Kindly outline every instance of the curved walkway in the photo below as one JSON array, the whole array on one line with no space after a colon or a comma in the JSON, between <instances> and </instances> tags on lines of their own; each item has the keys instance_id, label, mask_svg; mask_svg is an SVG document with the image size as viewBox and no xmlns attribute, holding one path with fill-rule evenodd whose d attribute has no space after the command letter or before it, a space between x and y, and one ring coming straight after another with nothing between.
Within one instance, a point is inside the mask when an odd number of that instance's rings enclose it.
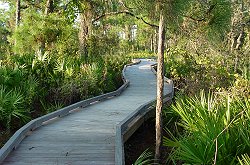
<instances>
[{"instance_id":1,"label":"curved walkway","mask_svg":"<svg viewBox=\"0 0 250 165\"><path fill-rule=\"evenodd\" d=\"M20 144L5 160L2 164L21 165L103 165L110 165L115 164L115 126L141 105L156 98L156 77L151 70L151 65L156 63L152 61L142 60L141 63L127 67L125 73L126 78L130 80L130 85L121 95L92 105L81 109L75 110L78 111L62 118L58 118L50 121L37 129L24 139ZM170 93L172 89L171 85L165 84L165 93Z\"/></svg>"}]
</instances>

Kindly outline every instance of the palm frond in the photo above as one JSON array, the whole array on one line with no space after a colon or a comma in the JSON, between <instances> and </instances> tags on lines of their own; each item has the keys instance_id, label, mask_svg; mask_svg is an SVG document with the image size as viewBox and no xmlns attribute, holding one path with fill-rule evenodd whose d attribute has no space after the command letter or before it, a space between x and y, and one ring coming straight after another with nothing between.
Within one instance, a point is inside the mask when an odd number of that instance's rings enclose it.
<instances>
[{"instance_id":1,"label":"palm frond","mask_svg":"<svg viewBox=\"0 0 250 165\"><path fill-rule=\"evenodd\" d=\"M155 165L152 152L151 153L148 149L144 151L135 162L133 165Z\"/></svg>"},{"instance_id":2,"label":"palm frond","mask_svg":"<svg viewBox=\"0 0 250 165\"><path fill-rule=\"evenodd\" d=\"M244 154L240 156L242 157L241 158L239 157L238 156L238 160L240 164L241 165L250 165L250 158L248 154Z\"/></svg>"}]
</instances>

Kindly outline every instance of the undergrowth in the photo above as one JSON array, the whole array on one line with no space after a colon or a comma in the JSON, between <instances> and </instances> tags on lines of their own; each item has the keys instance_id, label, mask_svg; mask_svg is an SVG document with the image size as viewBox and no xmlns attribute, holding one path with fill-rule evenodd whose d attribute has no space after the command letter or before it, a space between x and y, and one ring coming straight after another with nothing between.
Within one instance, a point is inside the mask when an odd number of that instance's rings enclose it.
<instances>
[{"instance_id":1,"label":"undergrowth","mask_svg":"<svg viewBox=\"0 0 250 165\"><path fill-rule=\"evenodd\" d=\"M97 57L86 61L81 56L64 56L50 55L45 53L44 55L19 55L6 57L0 61L0 125L1 137L14 131L33 118L49 113L76 102L85 99L112 91L121 86L123 82L121 76L122 69L130 60L130 58L123 56L110 55Z\"/></svg>"}]
</instances>

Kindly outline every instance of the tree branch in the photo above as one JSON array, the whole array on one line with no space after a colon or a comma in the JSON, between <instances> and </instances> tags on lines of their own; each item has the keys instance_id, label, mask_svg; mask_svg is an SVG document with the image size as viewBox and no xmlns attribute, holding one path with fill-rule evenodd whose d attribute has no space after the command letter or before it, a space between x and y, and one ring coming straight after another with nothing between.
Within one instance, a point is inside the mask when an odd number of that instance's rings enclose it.
<instances>
[{"instance_id":1,"label":"tree branch","mask_svg":"<svg viewBox=\"0 0 250 165\"><path fill-rule=\"evenodd\" d=\"M183 17L188 18L194 21L198 22L205 21L205 18L195 18L191 16L183 15L182 14Z\"/></svg>"},{"instance_id":2,"label":"tree branch","mask_svg":"<svg viewBox=\"0 0 250 165\"><path fill-rule=\"evenodd\" d=\"M115 12L105 13L95 18L92 22L93 23L105 17L113 15L126 14L136 18L137 19L142 21L146 24L152 27L158 28L158 25L153 24L148 22L144 20L144 18L136 16L136 15L128 11L118 11L120 12Z\"/></svg>"},{"instance_id":3,"label":"tree branch","mask_svg":"<svg viewBox=\"0 0 250 165\"><path fill-rule=\"evenodd\" d=\"M195 18L191 16L183 15L183 17L185 17L197 22L201 22L206 20L207 16L208 18L209 16L213 10L214 10L218 3L214 3L216 4L211 5L208 10L207 10L205 14L206 14L206 17L202 18Z\"/></svg>"},{"instance_id":4,"label":"tree branch","mask_svg":"<svg viewBox=\"0 0 250 165\"><path fill-rule=\"evenodd\" d=\"M119 1L120 4L126 9L133 10L133 8L127 6L123 1Z\"/></svg>"}]
</instances>

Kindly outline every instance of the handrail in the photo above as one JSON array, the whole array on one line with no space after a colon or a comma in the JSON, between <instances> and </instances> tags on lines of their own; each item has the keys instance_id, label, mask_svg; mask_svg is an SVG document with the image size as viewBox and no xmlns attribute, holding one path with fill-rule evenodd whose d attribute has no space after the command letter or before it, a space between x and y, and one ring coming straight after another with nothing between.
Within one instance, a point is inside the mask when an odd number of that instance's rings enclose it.
<instances>
[{"instance_id":1,"label":"handrail","mask_svg":"<svg viewBox=\"0 0 250 165\"><path fill-rule=\"evenodd\" d=\"M174 85L172 80L164 76L164 81L171 85L172 90L172 94L171 98L175 97L174 96ZM156 76L157 74L157 70L156 72L157 64L153 64L152 66L151 64L151 70Z\"/></svg>"},{"instance_id":2,"label":"handrail","mask_svg":"<svg viewBox=\"0 0 250 165\"><path fill-rule=\"evenodd\" d=\"M81 101L63 108L56 111L32 120L26 124L17 131L15 133L6 143L0 150L0 163L3 162L6 157L10 154L12 150L15 150L20 143L26 136L28 132L33 131L39 127L43 125L43 123L49 120L56 118L65 116L69 114L74 110L78 108L81 108L86 107L90 105L95 102L102 101L106 99L120 95L129 85L130 81L126 78L125 73L127 66L134 65L140 63L140 62L139 58L138 60L132 60L132 63L130 64L125 65L122 71L122 76L123 82L124 84L118 89L114 91L88 99Z\"/></svg>"},{"instance_id":3,"label":"handrail","mask_svg":"<svg viewBox=\"0 0 250 165\"><path fill-rule=\"evenodd\" d=\"M155 114L152 107L155 105L156 99L154 99L144 104L139 107L122 121L116 126L115 148L115 164L118 165L125 165L125 161L124 144L128 139L141 125L143 123L149 118ZM173 82L172 80L165 77L164 76L164 80L171 85L171 92L163 96L163 103L165 103L173 99L174 93L174 87ZM156 75L155 65L154 63L151 67L152 72Z\"/></svg>"}]
</instances>

